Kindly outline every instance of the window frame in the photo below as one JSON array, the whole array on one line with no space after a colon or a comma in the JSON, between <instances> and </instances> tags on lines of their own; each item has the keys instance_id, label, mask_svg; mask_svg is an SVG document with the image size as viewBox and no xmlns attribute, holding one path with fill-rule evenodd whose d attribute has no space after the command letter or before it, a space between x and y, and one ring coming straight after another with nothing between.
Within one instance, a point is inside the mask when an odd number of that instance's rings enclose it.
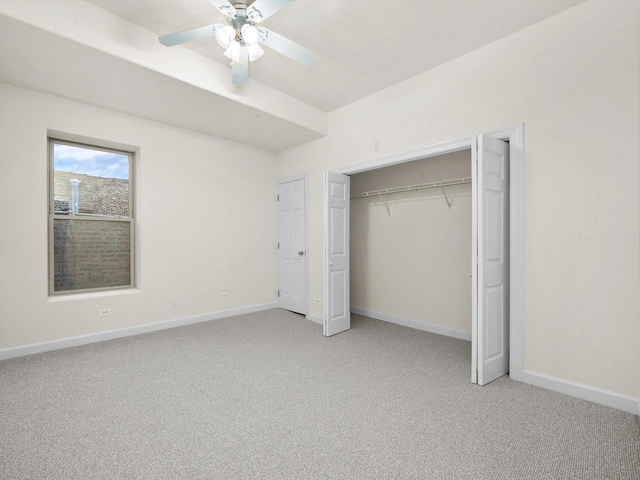
<instances>
[{"instance_id":1,"label":"window frame","mask_svg":"<svg viewBox=\"0 0 640 480\"><path fill-rule=\"evenodd\" d=\"M48 173L48 296L72 295L79 293L101 292L136 288L135 253L134 174L135 152L116 149L100 145L99 141L92 143L76 142L48 136L48 160L47 165ZM128 222L130 226L130 281L128 285L123 285L59 291L55 291L54 244L54 223L57 218L61 220L82 221L103 221ZM76 214L55 215L55 181L54 148L55 144L84 148L122 155L126 155L129 159L128 171L129 179L128 197L129 215L125 217L80 213Z\"/></svg>"}]
</instances>

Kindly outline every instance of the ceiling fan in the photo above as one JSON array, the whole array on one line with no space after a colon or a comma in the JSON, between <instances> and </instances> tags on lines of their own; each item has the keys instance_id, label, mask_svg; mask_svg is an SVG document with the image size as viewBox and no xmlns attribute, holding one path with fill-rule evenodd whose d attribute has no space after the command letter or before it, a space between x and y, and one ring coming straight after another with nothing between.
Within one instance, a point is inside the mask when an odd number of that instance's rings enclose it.
<instances>
[{"instance_id":1,"label":"ceiling fan","mask_svg":"<svg viewBox=\"0 0 640 480\"><path fill-rule=\"evenodd\" d=\"M315 57L314 53L290 40L264 27L256 25L277 12L295 0L230 0L209 0L226 18L227 24L218 23L160 36L158 41L165 46L174 46L190 41L215 36L217 41L225 50L224 55L231 59L232 75L232 83L237 84L242 84L246 82L248 75L248 66L250 61L254 61L261 57L264 52L258 43L265 45L270 48L305 66L311 65Z\"/></svg>"}]
</instances>

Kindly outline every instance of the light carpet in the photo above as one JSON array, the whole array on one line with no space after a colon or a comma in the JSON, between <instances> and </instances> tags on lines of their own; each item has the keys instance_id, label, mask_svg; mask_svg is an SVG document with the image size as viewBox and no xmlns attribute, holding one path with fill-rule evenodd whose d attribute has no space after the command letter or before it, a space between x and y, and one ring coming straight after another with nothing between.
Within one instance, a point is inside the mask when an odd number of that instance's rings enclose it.
<instances>
[{"instance_id":1,"label":"light carpet","mask_svg":"<svg viewBox=\"0 0 640 480\"><path fill-rule=\"evenodd\" d=\"M470 343L353 315L351 330L330 338L323 337L319 326L284 310L272 310L0 362L0 478L8 479L402 479L640 479L640 430L636 416L502 378L483 388L470 384Z\"/></svg>"}]
</instances>

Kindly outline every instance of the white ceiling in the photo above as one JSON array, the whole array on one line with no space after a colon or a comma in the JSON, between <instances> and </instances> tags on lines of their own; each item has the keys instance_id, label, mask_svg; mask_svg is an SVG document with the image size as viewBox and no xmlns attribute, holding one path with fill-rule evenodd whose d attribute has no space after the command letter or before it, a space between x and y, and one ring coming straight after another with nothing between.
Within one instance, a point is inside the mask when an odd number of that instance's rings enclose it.
<instances>
[{"instance_id":1,"label":"white ceiling","mask_svg":"<svg viewBox=\"0 0 640 480\"><path fill-rule=\"evenodd\" d=\"M239 87L232 84L229 66L214 38L169 48L159 44L157 36L225 20L208 0L0 0L0 82L14 85L180 127L276 152L326 136L330 111L409 78L576 5L580 0L298 0L263 22L265 26L317 52L317 61L307 69L271 50L251 66L249 82Z\"/></svg>"},{"instance_id":2,"label":"white ceiling","mask_svg":"<svg viewBox=\"0 0 640 480\"><path fill-rule=\"evenodd\" d=\"M273 51L269 51L249 68L251 78L315 107L328 112L430 69L579 4L584 0L298 0L263 22L265 26L314 51L318 55L312 67L303 67ZM207 0L89 0L92 4L159 35L224 21L224 16ZM229 63L214 38L184 44L188 48L221 64Z\"/></svg>"}]
</instances>

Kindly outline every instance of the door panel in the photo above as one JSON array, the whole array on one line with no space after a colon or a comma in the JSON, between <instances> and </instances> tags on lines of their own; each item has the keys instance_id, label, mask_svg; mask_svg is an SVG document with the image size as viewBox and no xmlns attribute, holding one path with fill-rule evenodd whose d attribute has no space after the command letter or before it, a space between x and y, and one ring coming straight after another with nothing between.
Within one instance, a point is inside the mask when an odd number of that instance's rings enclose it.
<instances>
[{"instance_id":1,"label":"door panel","mask_svg":"<svg viewBox=\"0 0 640 480\"><path fill-rule=\"evenodd\" d=\"M324 183L325 253L325 264L324 268L325 276L324 287L325 297L324 336L330 336L341 332L350 329L350 298L349 247L350 181L350 177L332 172L325 172Z\"/></svg>"},{"instance_id":2,"label":"door panel","mask_svg":"<svg viewBox=\"0 0 640 480\"><path fill-rule=\"evenodd\" d=\"M480 134L476 141L476 147L473 152L477 187L474 191L474 214L478 216L474 226L474 232L477 261L477 279L474 283L475 293L474 325L472 336L474 344L472 350L472 381L477 375L477 384L484 385L507 373L509 366L509 193L509 144Z\"/></svg>"},{"instance_id":3,"label":"door panel","mask_svg":"<svg viewBox=\"0 0 640 480\"><path fill-rule=\"evenodd\" d=\"M330 224L333 228L332 229L330 248L330 255L344 255L344 243L345 239L344 232L346 230L345 219L345 213L344 208L331 207L330 209L331 215Z\"/></svg>"},{"instance_id":4,"label":"door panel","mask_svg":"<svg viewBox=\"0 0 640 480\"><path fill-rule=\"evenodd\" d=\"M277 256L278 282L278 307L306 315L306 233L305 178L292 181L279 183L278 188L277 215L277 239L278 245Z\"/></svg>"}]
</instances>

